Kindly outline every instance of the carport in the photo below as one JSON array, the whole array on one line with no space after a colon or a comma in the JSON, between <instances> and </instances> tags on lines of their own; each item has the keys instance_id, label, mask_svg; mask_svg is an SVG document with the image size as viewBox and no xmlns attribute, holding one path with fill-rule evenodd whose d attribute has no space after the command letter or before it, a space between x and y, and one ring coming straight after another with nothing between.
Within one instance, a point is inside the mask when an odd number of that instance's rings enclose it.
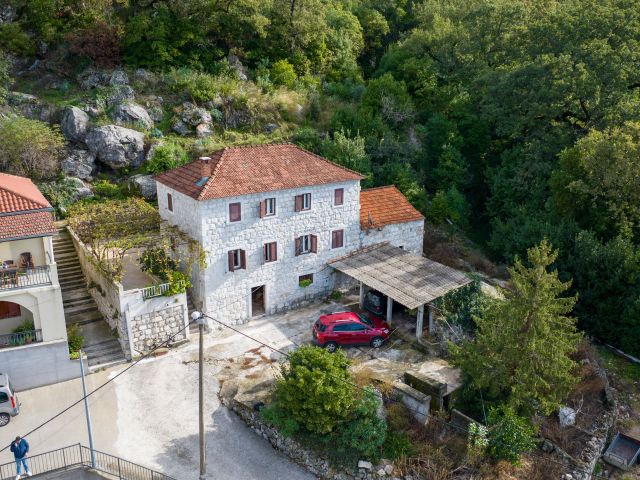
<instances>
[{"instance_id":1,"label":"carport","mask_svg":"<svg viewBox=\"0 0 640 480\"><path fill-rule=\"evenodd\" d=\"M391 322L392 317L393 300L411 309L417 309L416 337L422 337L425 304L428 308L429 332L433 328L433 311L429 303L451 291L470 283L470 278L464 273L444 265L386 243L381 243L364 248L328 263L331 267L357 280L360 285L360 307L364 305L365 285L377 290L387 296L387 321Z\"/></svg>"}]
</instances>

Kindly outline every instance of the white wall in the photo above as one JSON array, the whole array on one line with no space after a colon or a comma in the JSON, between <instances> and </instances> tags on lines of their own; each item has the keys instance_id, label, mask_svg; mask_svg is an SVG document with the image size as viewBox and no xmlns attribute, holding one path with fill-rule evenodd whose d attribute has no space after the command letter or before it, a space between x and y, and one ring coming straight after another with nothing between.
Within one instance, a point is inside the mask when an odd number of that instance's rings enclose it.
<instances>
[{"instance_id":1,"label":"white wall","mask_svg":"<svg viewBox=\"0 0 640 480\"><path fill-rule=\"evenodd\" d=\"M0 243L0 264L6 260L13 260L15 265L19 266L20 254L26 252L30 252L35 266L42 266L50 263L45 254L45 245L47 242L51 242L51 237L39 237L34 238L15 240Z\"/></svg>"},{"instance_id":2,"label":"white wall","mask_svg":"<svg viewBox=\"0 0 640 480\"><path fill-rule=\"evenodd\" d=\"M400 247L422 256L423 251L424 233L424 219L418 221L386 225L380 228L373 228L361 231L360 235L362 246L367 246L387 241L393 246Z\"/></svg>"},{"instance_id":3,"label":"white wall","mask_svg":"<svg viewBox=\"0 0 640 480\"><path fill-rule=\"evenodd\" d=\"M67 340L65 320L61 294L59 286L55 285L23 289L9 290L0 293L0 300L16 303L29 310L32 314L35 328L42 330L43 341Z\"/></svg>"}]
</instances>

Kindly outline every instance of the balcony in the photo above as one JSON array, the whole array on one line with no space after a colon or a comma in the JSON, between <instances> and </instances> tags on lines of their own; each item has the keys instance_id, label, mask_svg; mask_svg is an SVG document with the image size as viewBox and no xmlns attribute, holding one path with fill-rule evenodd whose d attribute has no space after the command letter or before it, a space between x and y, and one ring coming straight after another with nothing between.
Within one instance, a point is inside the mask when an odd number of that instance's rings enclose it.
<instances>
[{"instance_id":1,"label":"balcony","mask_svg":"<svg viewBox=\"0 0 640 480\"><path fill-rule=\"evenodd\" d=\"M49 264L42 266L37 266L29 268L6 268L0 269L0 292L10 290L21 289L52 284Z\"/></svg>"},{"instance_id":2,"label":"balcony","mask_svg":"<svg viewBox=\"0 0 640 480\"><path fill-rule=\"evenodd\" d=\"M15 347L29 344L34 343L42 342L42 332L39 328L38 330L34 330L22 332L17 333L5 334L0 335L0 349L2 348Z\"/></svg>"}]
</instances>

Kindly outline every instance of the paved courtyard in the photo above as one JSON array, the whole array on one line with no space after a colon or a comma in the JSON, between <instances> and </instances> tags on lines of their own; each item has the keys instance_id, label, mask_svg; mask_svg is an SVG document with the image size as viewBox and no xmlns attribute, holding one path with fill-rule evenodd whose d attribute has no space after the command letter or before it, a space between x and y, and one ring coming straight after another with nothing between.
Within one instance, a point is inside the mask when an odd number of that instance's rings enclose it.
<instances>
[{"instance_id":1,"label":"paved courtyard","mask_svg":"<svg viewBox=\"0 0 640 480\"><path fill-rule=\"evenodd\" d=\"M145 360L90 397L96 448L168 474L179 480L197 477L198 461L198 420L197 398L198 351L196 339L158 358ZM310 479L315 478L276 451L263 439L252 431L220 402L219 395L226 393L232 396L239 390L251 395L253 386L273 379L278 371L282 356L248 338L228 329L207 334L205 342L207 465L210 478L247 480L256 479ZM345 306L337 303L318 303L309 307L274 316L265 316L239 328L243 332L271 346L285 350L310 341L310 327L320 314L343 310ZM80 380L76 380L19 393L22 412L0 431L0 445L8 445L15 436L29 431L78 399L82 393ZM81 404L28 437L33 455L80 442L88 446L83 408ZM359 366L366 366L387 375L400 375L407 367L432 364L424 355L407 348L396 339L377 352L365 347L347 349L348 354ZM126 364L88 376L89 389L94 389L123 370ZM11 453L7 450L0 453L0 464L11 461Z\"/></svg>"}]
</instances>

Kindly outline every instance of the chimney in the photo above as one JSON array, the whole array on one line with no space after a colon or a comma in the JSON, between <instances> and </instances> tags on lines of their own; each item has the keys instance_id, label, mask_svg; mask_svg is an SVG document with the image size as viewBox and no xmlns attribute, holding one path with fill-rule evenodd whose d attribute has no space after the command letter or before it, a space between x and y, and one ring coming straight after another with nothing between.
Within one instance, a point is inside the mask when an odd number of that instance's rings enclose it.
<instances>
[{"instance_id":1,"label":"chimney","mask_svg":"<svg viewBox=\"0 0 640 480\"><path fill-rule=\"evenodd\" d=\"M211 159L211 157L203 156L204 157L199 157L199 160L203 162L204 164L208 164Z\"/></svg>"},{"instance_id":2,"label":"chimney","mask_svg":"<svg viewBox=\"0 0 640 480\"><path fill-rule=\"evenodd\" d=\"M206 156L202 156L204 157L199 157L199 159L201 163L201 173L203 177L207 177L210 176L211 172L210 163L211 158Z\"/></svg>"}]
</instances>

